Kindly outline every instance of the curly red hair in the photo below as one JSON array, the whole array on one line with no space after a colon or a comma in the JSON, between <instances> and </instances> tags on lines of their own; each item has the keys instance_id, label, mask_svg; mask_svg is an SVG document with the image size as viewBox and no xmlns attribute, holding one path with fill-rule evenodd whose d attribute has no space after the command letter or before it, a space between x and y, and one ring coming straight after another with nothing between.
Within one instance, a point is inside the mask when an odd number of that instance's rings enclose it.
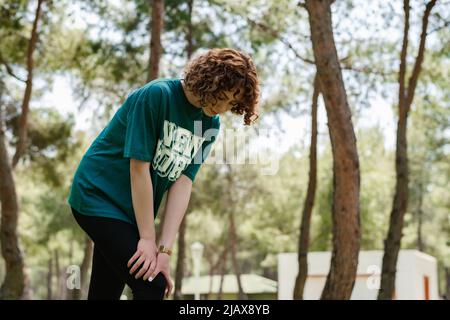
<instances>
[{"instance_id":1,"label":"curly red hair","mask_svg":"<svg viewBox=\"0 0 450 320\"><path fill-rule=\"evenodd\" d=\"M260 116L257 112L260 90L256 69L251 57L247 54L231 48L212 48L205 53L190 61L186 66L184 70L184 80L187 87L191 92L199 98L203 107L208 103L216 104L217 99L224 100L224 91L235 90L234 99L243 91L242 97L232 101L232 105L231 112L240 115L244 115L244 124L249 125L255 122Z\"/></svg>"}]
</instances>

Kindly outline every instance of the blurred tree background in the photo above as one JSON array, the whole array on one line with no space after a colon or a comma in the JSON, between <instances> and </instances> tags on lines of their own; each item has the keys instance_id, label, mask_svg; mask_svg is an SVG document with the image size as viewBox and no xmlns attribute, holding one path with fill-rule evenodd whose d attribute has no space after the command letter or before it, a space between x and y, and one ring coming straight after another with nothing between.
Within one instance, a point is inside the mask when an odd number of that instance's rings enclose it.
<instances>
[{"instance_id":1,"label":"blurred tree background","mask_svg":"<svg viewBox=\"0 0 450 320\"><path fill-rule=\"evenodd\" d=\"M158 0L92 0L88 1L0 0L0 130L10 162L18 149L25 105L28 113L25 145L16 166L7 169L3 160L0 180L5 191L8 181L13 181L17 202L17 237L19 251L12 257L21 257L24 272L14 271L24 288L16 287L24 299L85 299L92 245L73 219L66 201L77 165L92 141L108 122L130 92L148 82L151 56L152 12ZM164 0L163 8L158 77L179 77L189 57L213 47L231 47L250 53L258 69L262 91L259 123L246 131L250 139L240 146L242 150L252 147L264 155L262 161L277 161L275 174L262 174L263 164L204 164L195 182L183 234L186 248L196 240L206 245L201 274L256 274L277 280L277 253L297 252L301 218L308 185L311 126L311 101L316 70L307 11L301 2L286 0ZM359 213L361 221L360 250L383 250L395 191L396 130L398 99L398 72L404 20L401 1L394 2L353 0L340 0L332 3L333 32L357 142L360 178ZM409 198L404 220L401 248L416 249L434 256L438 259L440 295L448 294L450 271L450 163L449 159L450 117L449 81L450 77L450 10L448 2L438 0L429 17L425 55L408 121ZM321 97L318 103L317 176L309 239L309 251L332 251L333 156L324 104ZM427 1L411 0L410 35L408 63L413 64L419 44L423 11ZM242 119L230 114L221 116L222 131L211 155L226 151L225 128L242 128ZM82 273L82 291L66 289L67 266L80 265ZM186 250L182 269L172 258L172 278L177 270L184 276L193 275L190 251ZM5 244L13 238L1 237L3 258L0 262L0 281L4 284L7 268ZM4 227L14 223L14 215L2 216ZM8 193L2 193L2 215L6 210ZM258 133L264 130L271 132L267 142ZM25 104L27 87L30 91L29 104ZM179 241L173 256L179 257ZM7 171L13 172L12 180L7 179ZM3 299L12 297L4 290Z\"/></svg>"}]
</instances>

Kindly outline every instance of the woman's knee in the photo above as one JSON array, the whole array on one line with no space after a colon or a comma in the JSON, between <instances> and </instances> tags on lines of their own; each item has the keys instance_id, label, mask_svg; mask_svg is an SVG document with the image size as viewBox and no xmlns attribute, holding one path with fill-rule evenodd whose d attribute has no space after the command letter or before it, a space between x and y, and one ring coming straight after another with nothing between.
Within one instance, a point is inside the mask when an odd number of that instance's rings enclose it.
<instances>
[{"instance_id":1,"label":"woman's knee","mask_svg":"<svg viewBox=\"0 0 450 320\"><path fill-rule=\"evenodd\" d=\"M145 281L141 278L133 282L130 287L132 290L134 300L152 300L154 299L159 300L163 300L165 291L167 284L166 280L163 274L160 271L156 276L151 282L147 280Z\"/></svg>"}]
</instances>

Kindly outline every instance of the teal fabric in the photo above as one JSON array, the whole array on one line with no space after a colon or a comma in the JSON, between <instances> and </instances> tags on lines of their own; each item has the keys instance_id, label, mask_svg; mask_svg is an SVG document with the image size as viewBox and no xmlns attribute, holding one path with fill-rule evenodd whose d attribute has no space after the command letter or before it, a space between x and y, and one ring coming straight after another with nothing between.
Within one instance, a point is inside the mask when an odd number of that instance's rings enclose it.
<instances>
[{"instance_id":1,"label":"teal fabric","mask_svg":"<svg viewBox=\"0 0 450 320\"><path fill-rule=\"evenodd\" d=\"M129 166L131 158L149 162L153 188L154 217L156 217L164 194L182 174L194 181L200 167L209 154L210 150L220 131L220 115L209 117L203 111L190 103L183 90L180 78L158 78L131 92L109 123L95 139L82 158L73 178L70 194L67 201L74 209L85 215L100 216L115 218L134 224L136 220L132 203Z\"/></svg>"}]
</instances>

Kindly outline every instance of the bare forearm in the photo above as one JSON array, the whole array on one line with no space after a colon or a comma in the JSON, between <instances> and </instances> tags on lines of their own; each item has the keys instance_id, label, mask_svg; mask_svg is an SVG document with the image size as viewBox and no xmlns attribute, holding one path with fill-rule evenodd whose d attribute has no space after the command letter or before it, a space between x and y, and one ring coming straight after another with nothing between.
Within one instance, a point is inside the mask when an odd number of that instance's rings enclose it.
<instances>
[{"instance_id":1,"label":"bare forearm","mask_svg":"<svg viewBox=\"0 0 450 320\"><path fill-rule=\"evenodd\" d=\"M188 206L189 201L192 188L192 184L191 180L183 175L171 186L168 192L167 200L161 234L159 240L159 244L165 245L167 247L172 248L180 225Z\"/></svg>"},{"instance_id":2,"label":"bare forearm","mask_svg":"<svg viewBox=\"0 0 450 320\"><path fill-rule=\"evenodd\" d=\"M149 170L143 169L130 170L132 197L133 206L141 240L143 238L156 240L154 221L153 196L153 188Z\"/></svg>"}]
</instances>

